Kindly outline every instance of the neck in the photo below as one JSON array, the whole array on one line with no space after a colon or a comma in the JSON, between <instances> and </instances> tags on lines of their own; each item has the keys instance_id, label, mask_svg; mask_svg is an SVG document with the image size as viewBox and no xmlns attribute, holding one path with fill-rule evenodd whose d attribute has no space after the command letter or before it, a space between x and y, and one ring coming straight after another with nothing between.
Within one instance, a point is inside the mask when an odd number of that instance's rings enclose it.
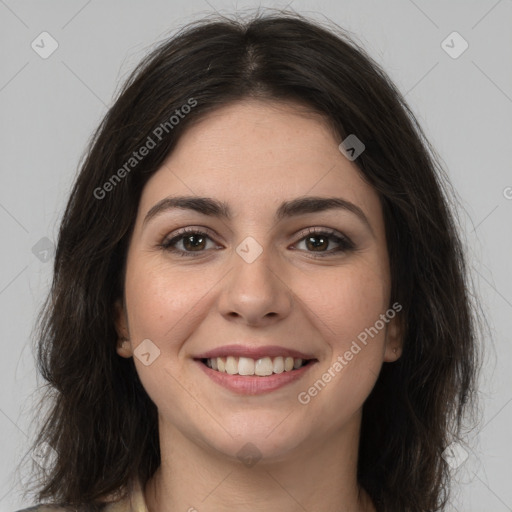
<instances>
[{"instance_id":1,"label":"neck","mask_svg":"<svg viewBox=\"0 0 512 512\"><path fill-rule=\"evenodd\" d=\"M172 426L159 418L161 465L147 484L144 492L148 512L171 512L175 511L202 512L222 512L236 510L240 512L261 512L271 510L283 512L295 512L299 510L314 510L318 512L376 512L367 493L358 487L356 475L360 420L359 416L342 432L333 432L329 437L324 435L305 446L301 446L277 460L262 459L250 466L192 442Z\"/></svg>"}]
</instances>

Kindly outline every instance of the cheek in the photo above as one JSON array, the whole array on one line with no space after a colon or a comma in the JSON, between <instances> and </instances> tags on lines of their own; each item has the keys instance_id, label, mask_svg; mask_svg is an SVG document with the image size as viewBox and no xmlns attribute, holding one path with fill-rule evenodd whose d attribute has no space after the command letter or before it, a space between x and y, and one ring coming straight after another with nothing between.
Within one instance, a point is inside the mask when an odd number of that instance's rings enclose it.
<instances>
[{"instance_id":1,"label":"cheek","mask_svg":"<svg viewBox=\"0 0 512 512\"><path fill-rule=\"evenodd\" d=\"M183 362L181 350L187 340L193 333L195 327L201 323L204 309L204 302L207 298L207 291L215 285L214 280L210 285L207 278L196 273L174 272L168 267L162 269L162 264L148 259L145 263L142 259L128 269L125 290L130 333L134 351L134 361L141 381L152 398L157 398L162 391L161 382L173 382L171 376L181 374ZM145 365L137 355L144 350L138 345L144 340L150 340L149 345L156 355L151 365Z\"/></svg>"},{"instance_id":2,"label":"cheek","mask_svg":"<svg viewBox=\"0 0 512 512\"><path fill-rule=\"evenodd\" d=\"M304 400L314 400L320 412L320 416L333 414L329 412L333 406L341 422L361 407L374 385L383 362L386 328L387 324L380 321L380 315L385 314L388 308L389 294L389 282L386 266L376 258L367 257L345 267L340 267L324 278L318 274L314 293L307 304L312 313L318 331L329 350L314 378L303 391Z\"/></svg>"},{"instance_id":3,"label":"cheek","mask_svg":"<svg viewBox=\"0 0 512 512\"><path fill-rule=\"evenodd\" d=\"M334 351L341 350L367 328L373 325L379 319L379 315L387 311L389 296L388 281L386 270L379 263L361 260L352 265L338 268L328 272L318 272L317 276L303 281L300 294L312 313L312 318L318 318L315 322L323 337Z\"/></svg>"},{"instance_id":4,"label":"cheek","mask_svg":"<svg viewBox=\"0 0 512 512\"><path fill-rule=\"evenodd\" d=\"M126 283L126 296L127 308L129 312L130 334L136 344L144 339L148 338L156 344L162 352L175 354L179 349L182 342L188 337L191 326L197 325L198 317L201 313L201 308L209 290L214 286L215 282L209 283L208 278L203 274L198 276L197 272L175 271L161 264L151 264L151 258L145 263L141 260L128 269Z\"/></svg>"},{"instance_id":5,"label":"cheek","mask_svg":"<svg viewBox=\"0 0 512 512\"><path fill-rule=\"evenodd\" d=\"M200 320L198 317L205 291L210 288L201 277L191 273L173 271L168 265L164 266L154 258L137 255L138 259L128 266L125 285L126 303L129 314L129 328L134 350L134 361L138 375L147 393L160 409L172 411L178 403L177 399L183 390L179 383L179 376L182 372L183 362L180 356L180 350ZM150 364L145 364L139 354L144 352L141 344L145 340L151 340L145 346L149 346Z\"/></svg>"},{"instance_id":6,"label":"cheek","mask_svg":"<svg viewBox=\"0 0 512 512\"><path fill-rule=\"evenodd\" d=\"M307 305L318 331L329 350L326 358L322 361L315 375L302 391L301 404L314 402L320 417L331 417L333 409L338 419L332 425L337 425L361 407L374 385L383 362L385 336L387 323L382 322L380 315L385 314L388 308L389 293L387 268L376 261L371 262L362 260L356 265L338 269L325 279L316 279L317 286Z\"/></svg>"}]
</instances>

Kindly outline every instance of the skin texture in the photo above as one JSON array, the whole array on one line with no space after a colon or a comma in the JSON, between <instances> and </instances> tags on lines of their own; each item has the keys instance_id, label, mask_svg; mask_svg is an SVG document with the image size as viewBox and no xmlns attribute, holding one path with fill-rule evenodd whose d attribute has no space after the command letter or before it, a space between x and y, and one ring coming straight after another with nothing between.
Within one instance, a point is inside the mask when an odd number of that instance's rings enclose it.
<instances>
[{"instance_id":1,"label":"skin texture","mask_svg":"<svg viewBox=\"0 0 512 512\"><path fill-rule=\"evenodd\" d=\"M119 336L118 355L133 358L143 386L158 408L162 464L144 490L150 512L177 510L219 511L230 510L248 511L271 510L359 511L374 510L364 491L358 489L356 477L357 451L363 403L373 387L383 362L393 363L400 355L401 341L397 316L383 327L323 389L304 406L296 396L314 384L350 347L354 339L390 308L390 274L382 210L377 194L360 176L356 166L341 154L338 141L320 116L301 113L293 103L245 100L219 108L188 128L160 170L153 175L144 188L128 252L124 301L118 303L116 324ZM278 345L312 354L318 360L301 379L269 393L253 396L239 396L211 381L192 358L199 353L234 342L253 346ZM210 197L227 202L234 214L231 220L217 218L178 208L162 213L143 225L144 216L162 198L180 195ZM276 222L273 215L282 202L305 196L340 197L358 206L366 215L371 229L349 210L331 210L303 214ZM191 257L181 257L160 247L183 227L209 228L209 237ZM332 238L318 249L308 241L306 228L331 229L350 238L356 248L314 258L339 246ZM254 238L263 249L259 257L249 265L235 250L248 235ZM148 367L132 352L147 338L161 351ZM236 455L247 442L255 445L262 458L252 467L243 464ZM195 251L183 238L174 244L177 249Z\"/></svg>"}]
</instances>

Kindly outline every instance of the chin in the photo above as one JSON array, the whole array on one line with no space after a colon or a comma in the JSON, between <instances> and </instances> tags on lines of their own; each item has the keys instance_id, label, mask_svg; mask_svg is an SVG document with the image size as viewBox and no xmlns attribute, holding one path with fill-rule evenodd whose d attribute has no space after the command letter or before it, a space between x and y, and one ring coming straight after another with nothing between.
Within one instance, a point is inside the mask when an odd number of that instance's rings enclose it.
<instances>
[{"instance_id":1,"label":"chin","mask_svg":"<svg viewBox=\"0 0 512 512\"><path fill-rule=\"evenodd\" d=\"M303 425L292 425L286 421L286 414L270 415L267 421L252 422L253 418L249 417L246 424L240 422L238 427L232 427L228 430L231 436L221 429L213 436L211 432L203 434L201 444L205 445L230 461L239 461L249 467L260 461L269 463L278 462L296 451L302 450L309 437Z\"/></svg>"}]
</instances>

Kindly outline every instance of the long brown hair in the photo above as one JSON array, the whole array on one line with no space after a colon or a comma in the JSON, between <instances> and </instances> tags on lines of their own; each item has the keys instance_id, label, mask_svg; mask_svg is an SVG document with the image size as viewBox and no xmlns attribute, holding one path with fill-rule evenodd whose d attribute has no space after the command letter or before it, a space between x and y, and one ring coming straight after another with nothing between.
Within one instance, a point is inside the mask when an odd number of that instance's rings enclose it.
<instances>
[{"instance_id":1,"label":"long brown hair","mask_svg":"<svg viewBox=\"0 0 512 512\"><path fill-rule=\"evenodd\" d=\"M295 101L325 116L341 140L354 133L367 147L355 162L361 174L377 191L383 206L392 278L391 303L399 302L405 335L402 357L394 364L384 364L375 387L364 404L358 468L358 482L369 493L379 511L435 511L443 507L449 486L449 470L442 454L451 441L458 438L467 411L474 402L477 361L475 318L463 248L451 206L450 187L439 161L402 96L384 72L344 31L333 24L328 28L290 11L253 16L249 19L207 18L191 23L153 50L130 76L93 137L63 215L55 257L53 283L38 324L38 368L47 383L42 403L49 409L33 447L46 443L55 449L56 458L39 478L37 499L101 510L101 499L124 489L130 479L137 476L144 486L160 464L157 411L140 382L132 359L117 356L113 304L123 293L125 257L142 190L148 179L157 171L187 126L220 106L248 97ZM135 151L147 144L150 137L156 144L145 157L127 166ZM192 100L196 103L175 123L170 117Z\"/></svg>"}]
</instances>

